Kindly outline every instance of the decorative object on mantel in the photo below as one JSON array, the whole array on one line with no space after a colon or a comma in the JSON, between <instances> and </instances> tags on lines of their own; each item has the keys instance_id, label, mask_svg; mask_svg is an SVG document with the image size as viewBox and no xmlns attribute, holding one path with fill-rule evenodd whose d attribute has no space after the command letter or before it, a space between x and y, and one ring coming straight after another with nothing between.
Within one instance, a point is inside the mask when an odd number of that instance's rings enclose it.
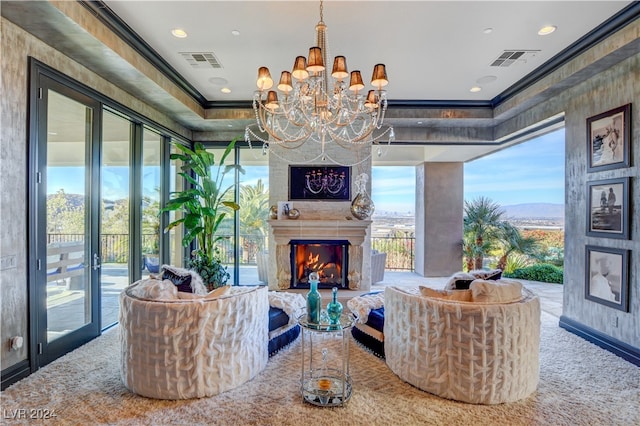
<instances>
[{"instance_id":1,"label":"decorative object on mantel","mask_svg":"<svg viewBox=\"0 0 640 426\"><path fill-rule=\"evenodd\" d=\"M276 205L272 205L269 212L270 214L270 219L272 219L274 220L278 218L278 209Z\"/></svg>"},{"instance_id":2,"label":"decorative object on mantel","mask_svg":"<svg viewBox=\"0 0 640 426\"><path fill-rule=\"evenodd\" d=\"M293 206L292 202L286 201L280 201L278 202L277 213L277 219L281 220L282 219L286 219L289 217L289 213Z\"/></svg>"},{"instance_id":3,"label":"decorative object on mantel","mask_svg":"<svg viewBox=\"0 0 640 426\"><path fill-rule=\"evenodd\" d=\"M252 101L257 123L245 127L245 139L252 149L252 139L262 142L262 152L264 156L272 144L291 150L305 147L305 151L316 153L315 146L319 148L318 154L309 163L319 160L342 164L338 159L330 157L325 145L334 144L348 151L366 152L363 159L360 155L355 165L371 158L371 150L361 150L365 146L379 145L377 153L382 156L381 143L387 145L395 139L393 127L383 124L387 106L387 96L384 88L388 83L385 65L380 63L374 66L371 84L376 90L369 90L365 97L362 91L365 87L359 70L348 73L345 56L335 56L331 76L334 80L330 87L327 70L327 27L323 20L323 0L320 4L320 20L316 26L316 45L309 49L309 57L296 56L292 71L283 71L277 87L283 97L279 100L276 91L270 89L274 83L267 67L260 67L258 71L257 88ZM274 151L270 151L283 161L293 162ZM349 83L344 80L350 76Z\"/></svg>"},{"instance_id":4,"label":"decorative object on mantel","mask_svg":"<svg viewBox=\"0 0 640 426\"><path fill-rule=\"evenodd\" d=\"M309 323L319 324L322 307L322 299L321 295L318 291L319 276L317 272L313 272L309 274L310 289L307 295L307 315Z\"/></svg>"},{"instance_id":5,"label":"decorative object on mantel","mask_svg":"<svg viewBox=\"0 0 640 426\"><path fill-rule=\"evenodd\" d=\"M366 173L362 173L355 179L355 183L358 192L351 205L351 211L354 217L360 220L366 219L372 215L375 209L375 206L366 189L366 185L368 180L368 176Z\"/></svg>"},{"instance_id":6,"label":"decorative object on mantel","mask_svg":"<svg viewBox=\"0 0 640 426\"><path fill-rule=\"evenodd\" d=\"M290 208L287 215L288 219L295 220L297 220L300 216L300 212L299 210L295 208Z\"/></svg>"}]
</instances>

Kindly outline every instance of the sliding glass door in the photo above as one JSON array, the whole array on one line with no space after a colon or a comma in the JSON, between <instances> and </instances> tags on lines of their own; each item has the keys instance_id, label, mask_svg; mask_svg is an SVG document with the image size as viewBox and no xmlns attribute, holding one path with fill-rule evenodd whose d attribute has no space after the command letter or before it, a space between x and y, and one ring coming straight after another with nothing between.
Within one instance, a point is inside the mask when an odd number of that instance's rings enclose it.
<instances>
[{"instance_id":1,"label":"sliding glass door","mask_svg":"<svg viewBox=\"0 0 640 426\"><path fill-rule=\"evenodd\" d=\"M101 178L100 243L102 262L100 277L101 304L101 323L102 329L118 322L119 309L119 294L130 282L130 251L131 243L130 234L131 220L130 195L131 177L131 141L133 130L133 125L129 119L106 109L103 113L102 140L102 151L100 169Z\"/></svg>"},{"instance_id":2,"label":"sliding glass door","mask_svg":"<svg viewBox=\"0 0 640 426\"><path fill-rule=\"evenodd\" d=\"M44 76L38 78L38 95L36 113L38 124L32 143L32 159L35 163L31 195L35 213L32 217L35 234L31 245L35 280L32 286L32 346L35 351L34 364L41 366L98 335L100 331L98 312L98 274L100 263L97 231L98 215L96 168L100 106L97 102Z\"/></svg>"},{"instance_id":3,"label":"sliding glass door","mask_svg":"<svg viewBox=\"0 0 640 426\"><path fill-rule=\"evenodd\" d=\"M29 227L28 231L30 354L32 372L99 335L101 331L117 323L119 316L119 294L131 283L157 272L163 263L182 265L187 249L182 247L182 228L163 235L162 230L174 215L160 215L159 211L170 191L183 188L185 181L176 173L180 165L169 160L172 137L186 144L182 138L108 98L31 58L29 129Z\"/></svg>"}]
</instances>

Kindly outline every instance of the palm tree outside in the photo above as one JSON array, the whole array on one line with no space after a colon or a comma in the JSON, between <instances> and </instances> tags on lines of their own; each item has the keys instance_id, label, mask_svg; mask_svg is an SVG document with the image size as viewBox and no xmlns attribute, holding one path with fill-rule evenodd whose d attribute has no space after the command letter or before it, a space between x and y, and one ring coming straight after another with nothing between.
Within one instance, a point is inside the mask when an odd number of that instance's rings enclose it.
<instances>
[{"instance_id":1,"label":"palm tree outside","mask_svg":"<svg viewBox=\"0 0 640 426\"><path fill-rule=\"evenodd\" d=\"M463 224L463 230L465 237L463 244L467 245L463 249L464 253L468 254L472 259L473 269L482 269L484 258L488 255L490 251L496 247L496 243L500 238L503 232L504 221L503 216L504 212L498 204L486 197L479 197L471 201L465 201Z\"/></svg>"},{"instance_id":2,"label":"palm tree outside","mask_svg":"<svg viewBox=\"0 0 640 426\"><path fill-rule=\"evenodd\" d=\"M265 249L266 239L268 232L269 204L269 194L268 189L264 184L262 179L258 179L255 185L240 185L239 204L240 234L243 240L242 243L244 261L248 263L255 259L256 253Z\"/></svg>"},{"instance_id":3,"label":"palm tree outside","mask_svg":"<svg viewBox=\"0 0 640 426\"><path fill-rule=\"evenodd\" d=\"M499 259L496 267L504 271L507 269L507 265L508 257L514 254L535 255L539 252L539 243L534 237L524 237L515 226L507 222L502 224L501 237L498 242L498 244L502 250L502 254Z\"/></svg>"},{"instance_id":4,"label":"palm tree outside","mask_svg":"<svg viewBox=\"0 0 640 426\"><path fill-rule=\"evenodd\" d=\"M467 270L483 268L484 258L492 254L499 253L496 267L504 271L507 267L509 257L518 254L535 257L539 254L539 243L534 237L524 237L517 228L506 220L504 211L500 205L485 197L479 197L471 201L465 201L463 253Z\"/></svg>"}]
</instances>

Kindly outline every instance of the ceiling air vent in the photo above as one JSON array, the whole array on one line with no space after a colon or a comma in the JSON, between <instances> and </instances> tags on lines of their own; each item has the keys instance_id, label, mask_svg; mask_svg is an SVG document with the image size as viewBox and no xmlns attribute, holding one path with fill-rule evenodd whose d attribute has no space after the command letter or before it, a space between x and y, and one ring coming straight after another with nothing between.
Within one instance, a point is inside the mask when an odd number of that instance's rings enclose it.
<instances>
[{"instance_id":1,"label":"ceiling air vent","mask_svg":"<svg viewBox=\"0 0 640 426\"><path fill-rule=\"evenodd\" d=\"M536 53L540 52L540 50L506 50L498 56L498 58L493 61L490 66L495 67L507 67L511 65L517 61L526 61L526 59L530 57L534 57Z\"/></svg>"},{"instance_id":2,"label":"ceiling air vent","mask_svg":"<svg viewBox=\"0 0 640 426\"><path fill-rule=\"evenodd\" d=\"M212 52L179 52L187 61L192 67L197 68L213 68L218 69L223 67L218 60Z\"/></svg>"}]
</instances>

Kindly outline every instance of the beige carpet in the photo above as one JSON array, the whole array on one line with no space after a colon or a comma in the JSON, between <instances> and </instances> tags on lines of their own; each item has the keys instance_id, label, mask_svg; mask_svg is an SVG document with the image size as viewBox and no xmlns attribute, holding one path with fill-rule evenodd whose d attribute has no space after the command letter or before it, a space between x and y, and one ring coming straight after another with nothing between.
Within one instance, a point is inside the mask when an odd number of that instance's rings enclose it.
<instances>
[{"instance_id":1,"label":"beige carpet","mask_svg":"<svg viewBox=\"0 0 640 426\"><path fill-rule=\"evenodd\" d=\"M260 425L445 425L640 425L640 368L585 341L559 328L556 317L542 312L541 378L537 393L520 402L493 406L477 406L446 400L421 391L399 380L382 361L356 345L352 345L351 369L354 385L353 395L346 407L320 408L302 402L298 388L300 369L300 340L271 358L265 371L245 385L216 397L183 401L161 401L139 397L128 392L121 383L118 370L119 356L117 328L47 366L1 393L3 424L20 424L8 417L17 409L46 409L56 413L54 421L40 423L84 425L92 424L149 425L181 424Z\"/></svg>"}]
</instances>

